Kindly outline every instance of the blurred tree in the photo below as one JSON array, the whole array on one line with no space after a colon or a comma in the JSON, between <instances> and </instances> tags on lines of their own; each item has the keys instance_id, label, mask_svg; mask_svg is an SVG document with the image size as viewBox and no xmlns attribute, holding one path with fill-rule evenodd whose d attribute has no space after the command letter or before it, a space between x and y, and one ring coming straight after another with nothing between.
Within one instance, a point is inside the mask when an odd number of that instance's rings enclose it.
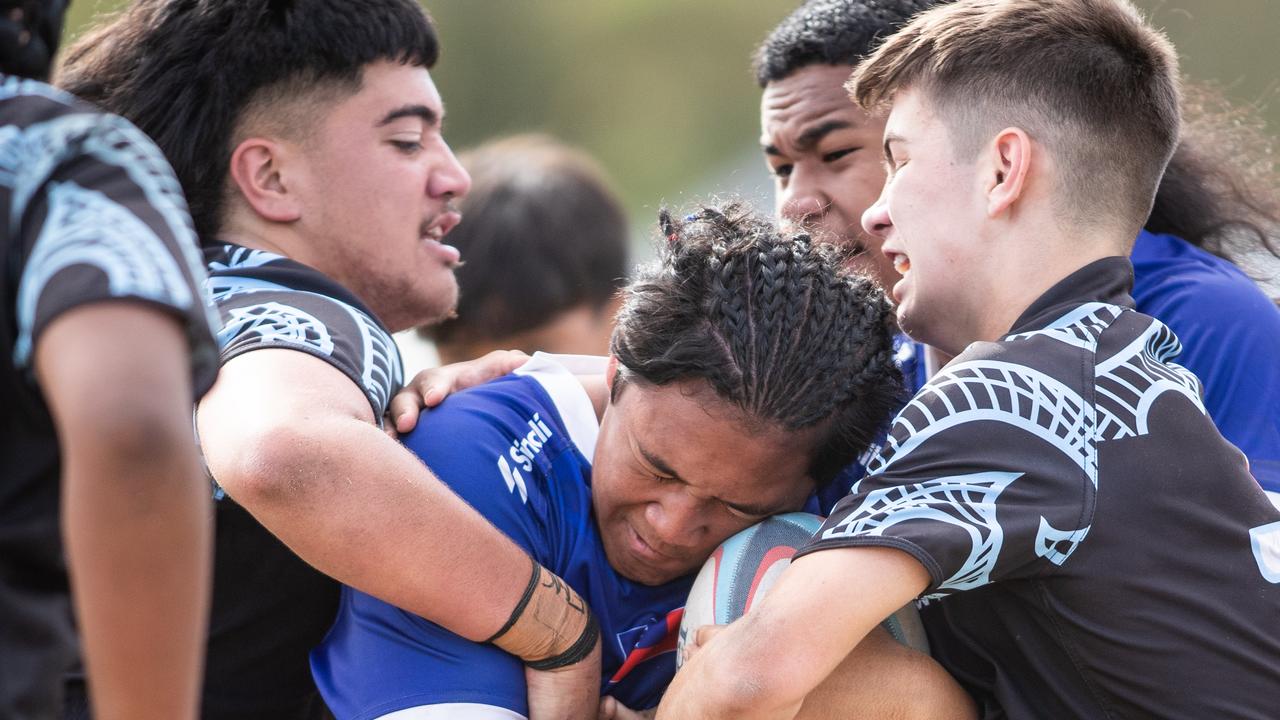
<instances>
[{"instance_id":1,"label":"blurred tree","mask_svg":"<svg viewBox=\"0 0 1280 720\"><path fill-rule=\"evenodd\" d=\"M545 131L593 152L610 172L638 224L648 230L660 202L682 204L713 190L742 190L753 200L768 195L767 180L758 157L758 91L749 71L750 53L771 27L797 4L797 0L598 0L426 0L440 29L444 51L435 74L448 108L447 138L459 150L494 136L530 130ZM1280 67L1280 49L1270 37L1280 25L1280 1L1270 0L1136 0L1179 46L1188 75L1221 83L1235 102L1265 104L1277 96L1276 67ZM76 35L98 14L123 6L123 0L74 0L67 32ZM1270 133L1280 128L1280 103L1271 102L1267 115Z\"/></svg>"}]
</instances>

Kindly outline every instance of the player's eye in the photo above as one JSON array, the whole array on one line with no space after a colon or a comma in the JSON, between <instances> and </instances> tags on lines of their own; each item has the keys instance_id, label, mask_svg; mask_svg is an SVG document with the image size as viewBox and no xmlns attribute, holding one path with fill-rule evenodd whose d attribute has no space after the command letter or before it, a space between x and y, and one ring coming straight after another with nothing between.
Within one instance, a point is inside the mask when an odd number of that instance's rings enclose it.
<instances>
[{"instance_id":1,"label":"player's eye","mask_svg":"<svg viewBox=\"0 0 1280 720\"><path fill-rule=\"evenodd\" d=\"M422 150L422 145L419 141L401 140L396 140L394 139L389 142L399 151L406 154L412 154Z\"/></svg>"},{"instance_id":2,"label":"player's eye","mask_svg":"<svg viewBox=\"0 0 1280 720\"><path fill-rule=\"evenodd\" d=\"M742 520L754 521L762 519L764 515L746 511L735 507L725 502L721 501L721 505L727 510L730 515Z\"/></svg>"},{"instance_id":3,"label":"player's eye","mask_svg":"<svg viewBox=\"0 0 1280 720\"><path fill-rule=\"evenodd\" d=\"M782 165L770 166L770 171L775 177L784 178L788 177L792 174L793 165L789 164L780 164Z\"/></svg>"},{"instance_id":4,"label":"player's eye","mask_svg":"<svg viewBox=\"0 0 1280 720\"><path fill-rule=\"evenodd\" d=\"M833 162L842 158L856 151L861 148L855 147L841 149L824 154L822 158L824 162Z\"/></svg>"}]
</instances>

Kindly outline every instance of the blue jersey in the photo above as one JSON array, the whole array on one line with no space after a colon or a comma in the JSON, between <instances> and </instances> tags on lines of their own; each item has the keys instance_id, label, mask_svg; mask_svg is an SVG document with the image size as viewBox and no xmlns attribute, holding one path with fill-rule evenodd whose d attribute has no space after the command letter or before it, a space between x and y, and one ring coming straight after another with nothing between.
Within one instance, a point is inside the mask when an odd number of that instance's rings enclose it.
<instances>
[{"instance_id":1,"label":"blue jersey","mask_svg":"<svg viewBox=\"0 0 1280 720\"><path fill-rule=\"evenodd\" d=\"M1235 265L1173 236L1141 232L1132 251L1135 279L1132 295L1139 311L1159 319L1179 337L1184 349L1176 362L1192 371L1202 382L1205 407L1224 437L1248 456L1253 476L1269 491L1280 492L1280 309Z\"/></svg>"},{"instance_id":2,"label":"blue jersey","mask_svg":"<svg viewBox=\"0 0 1280 720\"><path fill-rule=\"evenodd\" d=\"M674 650L679 621L693 577L651 588L621 577L609 566L591 510L591 465L598 425L590 399L563 363L582 374L604 372L603 358L552 357L539 354L514 374L449 398L440 408L424 415L417 429L403 439L406 445L429 465L438 477L544 566L558 574L588 601L600 624L604 673L601 689L632 709L654 707L674 674ZM312 669L324 699L339 720L369 719L410 707L462 703L498 708L524 716L528 713L523 663L495 646L468 641L424 619L346 587L337 620L323 644L312 653Z\"/></svg>"}]
</instances>

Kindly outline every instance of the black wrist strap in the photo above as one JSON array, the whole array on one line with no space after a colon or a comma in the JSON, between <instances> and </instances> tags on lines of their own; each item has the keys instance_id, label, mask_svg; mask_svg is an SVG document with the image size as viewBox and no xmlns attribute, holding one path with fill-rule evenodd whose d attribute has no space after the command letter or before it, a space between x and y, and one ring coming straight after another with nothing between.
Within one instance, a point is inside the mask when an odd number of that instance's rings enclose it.
<instances>
[{"instance_id":1,"label":"black wrist strap","mask_svg":"<svg viewBox=\"0 0 1280 720\"><path fill-rule=\"evenodd\" d=\"M511 629L526 609L538 585L542 569L541 565L530 556L532 567L530 578L525 591L506 622L494 635L483 642L492 643L501 637Z\"/></svg>"}]
</instances>

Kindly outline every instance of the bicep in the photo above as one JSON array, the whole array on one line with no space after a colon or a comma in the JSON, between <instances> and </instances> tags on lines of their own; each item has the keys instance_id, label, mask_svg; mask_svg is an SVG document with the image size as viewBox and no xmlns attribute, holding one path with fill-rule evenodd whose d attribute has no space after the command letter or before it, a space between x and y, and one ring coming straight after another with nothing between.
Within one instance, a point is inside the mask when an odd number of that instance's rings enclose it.
<instances>
[{"instance_id":1,"label":"bicep","mask_svg":"<svg viewBox=\"0 0 1280 720\"><path fill-rule=\"evenodd\" d=\"M273 475L266 466L286 462L295 452L307 452L305 437L322 424L360 422L374 425L373 411L363 392L340 370L318 357L292 349L263 348L235 356L222 367L218 381L198 405L197 427L206 462L213 476L221 483L234 485L242 478L260 474Z\"/></svg>"}]
</instances>

